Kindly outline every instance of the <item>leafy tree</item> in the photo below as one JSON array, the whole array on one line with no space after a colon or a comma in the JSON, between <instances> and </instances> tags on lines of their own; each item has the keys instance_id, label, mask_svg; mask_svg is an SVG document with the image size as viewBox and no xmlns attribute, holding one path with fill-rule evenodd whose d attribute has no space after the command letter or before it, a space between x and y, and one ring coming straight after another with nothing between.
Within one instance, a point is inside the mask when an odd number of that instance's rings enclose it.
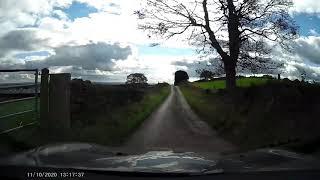
<instances>
[{"instance_id":1,"label":"leafy tree","mask_svg":"<svg viewBox=\"0 0 320 180\"><path fill-rule=\"evenodd\" d=\"M189 77L187 73L187 72L179 70L180 71L176 71L175 74L175 80L174 85L178 85L179 83L188 81Z\"/></svg>"},{"instance_id":2,"label":"leafy tree","mask_svg":"<svg viewBox=\"0 0 320 180\"><path fill-rule=\"evenodd\" d=\"M208 80L210 80L214 78L214 73L208 70L202 69L196 70L196 71L199 75L201 80L202 79L203 79L207 81Z\"/></svg>"},{"instance_id":3,"label":"leafy tree","mask_svg":"<svg viewBox=\"0 0 320 180\"><path fill-rule=\"evenodd\" d=\"M129 75L128 74L126 84L146 84L148 80L147 80L146 76L142 73L134 73Z\"/></svg>"},{"instance_id":4,"label":"leafy tree","mask_svg":"<svg viewBox=\"0 0 320 180\"><path fill-rule=\"evenodd\" d=\"M231 89L236 88L236 69L239 64L247 68L254 65L264 66L266 62L271 60L269 55L274 44L286 49L290 49L288 42L297 37L297 27L288 13L288 10L293 4L291 0L198 0L185 0L181 1L175 0L144 0L147 6L135 11L141 21L139 27L153 34L168 38L183 34L187 35L189 42L193 45L199 47L199 52L206 54L211 54L214 50L218 55L218 60L223 63L224 70L226 75L226 88Z\"/></svg>"}]
</instances>

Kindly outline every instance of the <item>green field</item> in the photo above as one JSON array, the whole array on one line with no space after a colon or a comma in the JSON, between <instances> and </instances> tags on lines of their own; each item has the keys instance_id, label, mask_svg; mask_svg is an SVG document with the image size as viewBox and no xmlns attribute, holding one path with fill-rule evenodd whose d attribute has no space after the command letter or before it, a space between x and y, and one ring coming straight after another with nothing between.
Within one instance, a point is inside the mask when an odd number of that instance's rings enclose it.
<instances>
[{"instance_id":1,"label":"green field","mask_svg":"<svg viewBox=\"0 0 320 180\"><path fill-rule=\"evenodd\" d=\"M20 125L24 125L35 121L36 119L35 112L33 111L34 112L30 112L5 118L0 119L0 131L1 131L9 129L14 128ZM27 100L5 104L0 105L0 116L4 116L7 115L24 111L33 110L35 109L35 101L34 99L31 99Z\"/></svg>"},{"instance_id":2,"label":"green field","mask_svg":"<svg viewBox=\"0 0 320 180\"><path fill-rule=\"evenodd\" d=\"M261 85L266 84L268 80L271 80L267 78L249 77L247 78L238 78L236 82L238 87L249 87L253 85ZM192 84L197 87L204 89L225 89L225 80L212 80L214 81L202 82L193 82Z\"/></svg>"}]
</instances>

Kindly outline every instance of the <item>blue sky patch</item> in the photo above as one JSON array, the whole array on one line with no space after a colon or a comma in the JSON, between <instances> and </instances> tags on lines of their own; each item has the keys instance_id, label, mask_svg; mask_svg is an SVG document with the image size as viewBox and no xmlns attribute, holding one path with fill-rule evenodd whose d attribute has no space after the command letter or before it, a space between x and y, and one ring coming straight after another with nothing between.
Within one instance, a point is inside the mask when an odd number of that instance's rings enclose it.
<instances>
[{"instance_id":1,"label":"blue sky patch","mask_svg":"<svg viewBox=\"0 0 320 180\"><path fill-rule=\"evenodd\" d=\"M152 47L143 45L138 45L138 51L140 55L158 55L179 56L189 56L194 55L195 51L193 49L189 48L169 48L165 47L157 46Z\"/></svg>"},{"instance_id":2,"label":"blue sky patch","mask_svg":"<svg viewBox=\"0 0 320 180\"><path fill-rule=\"evenodd\" d=\"M20 59L25 59L26 57L35 56L48 56L51 54L47 51L38 51L34 52L31 52L19 53L14 56L15 58Z\"/></svg>"},{"instance_id":3,"label":"blue sky patch","mask_svg":"<svg viewBox=\"0 0 320 180\"><path fill-rule=\"evenodd\" d=\"M320 19L317 14L311 14L301 13L299 14L295 14L293 17L299 27L299 31L301 36L306 36L315 35L310 31L314 30L318 33L320 33Z\"/></svg>"},{"instance_id":4,"label":"blue sky patch","mask_svg":"<svg viewBox=\"0 0 320 180\"><path fill-rule=\"evenodd\" d=\"M73 2L71 6L65 9L59 9L66 13L71 20L73 20L77 18L86 17L90 14L92 13L96 13L97 11L97 9L86 4L85 3Z\"/></svg>"}]
</instances>

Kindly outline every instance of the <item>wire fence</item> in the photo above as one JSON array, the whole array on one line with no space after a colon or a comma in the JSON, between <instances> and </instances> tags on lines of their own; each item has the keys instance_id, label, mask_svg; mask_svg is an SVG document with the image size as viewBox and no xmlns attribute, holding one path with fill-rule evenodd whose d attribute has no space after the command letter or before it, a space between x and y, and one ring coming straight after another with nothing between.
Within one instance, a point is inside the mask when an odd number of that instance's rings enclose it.
<instances>
[{"instance_id":1,"label":"wire fence","mask_svg":"<svg viewBox=\"0 0 320 180\"><path fill-rule=\"evenodd\" d=\"M38 69L15 69L11 70L0 70L0 73L25 72L34 73L34 84L22 84L24 85L16 84L7 84L0 87L0 94L4 95L9 97L9 100L5 100L0 102L0 134L5 134L22 128L28 126L38 123L39 113L39 92L38 77L39 73ZM31 96L32 97L10 99L10 96L16 96L20 94ZM30 113L34 115L32 117ZM23 114L25 117L23 118Z\"/></svg>"}]
</instances>

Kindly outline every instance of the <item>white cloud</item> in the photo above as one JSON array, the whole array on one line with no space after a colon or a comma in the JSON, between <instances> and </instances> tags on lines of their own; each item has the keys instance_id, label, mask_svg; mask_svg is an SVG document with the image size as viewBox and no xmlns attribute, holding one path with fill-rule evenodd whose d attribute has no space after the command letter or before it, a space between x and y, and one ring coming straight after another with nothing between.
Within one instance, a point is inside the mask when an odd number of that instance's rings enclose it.
<instances>
[{"instance_id":1,"label":"white cloud","mask_svg":"<svg viewBox=\"0 0 320 180\"><path fill-rule=\"evenodd\" d=\"M64 20L60 20L56 18L48 17L46 17L39 20L38 25L38 29L43 30L51 31L53 33L63 33L66 25L68 24L68 22Z\"/></svg>"},{"instance_id":2,"label":"white cloud","mask_svg":"<svg viewBox=\"0 0 320 180\"><path fill-rule=\"evenodd\" d=\"M68 19L68 15L64 12L60 10L53 10L52 14L55 16L57 16L59 19L67 21Z\"/></svg>"},{"instance_id":3,"label":"white cloud","mask_svg":"<svg viewBox=\"0 0 320 180\"><path fill-rule=\"evenodd\" d=\"M295 52L295 53L297 56L297 58L299 58L304 61L306 61L306 60L312 63L320 65L320 37L314 36L311 36L307 37L302 37L296 40L294 44Z\"/></svg>"},{"instance_id":4,"label":"white cloud","mask_svg":"<svg viewBox=\"0 0 320 180\"><path fill-rule=\"evenodd\" d=\"M310 29L310 31L309 31L311 35L315 36L319 36L319 34L316 29Z\"/></svg>"},{"instance_id":5,"label":"white cloud","mask_svg":"<svg viewBox=\"0 0 320 180\"><path fill-rule=\"evenodd\" d=\"M144 73L148 79L150 83L154 83L166 81L166 82L173 83L174 79L174 75L175 71L180 70L186 70L191 76L195 76L195 67L189 66L181 66L180 62L191 64L195 64L199 61L204 61L206 60L200 59L198 55L188 56L183 56L153 55L142 55L144 56L134 57L128 58L127 60L117 61L116 63L118 68L121 69L124 74L128 75L131 73L137 72Z\"/></svg>"},{"instance_id":6,"label":"white cloud","mask_svg":"<svg viewBox=\"0 0 320 180\"><path fill-rule=\"evenodd\" d=\"M147 38L147 33L137 29L138 19L132 12L140 8L140 1L116 0L75 0L87 4L97 9L98 12L89 14L88 17L77 18L72 22L63 11L55 9L55 7L67 7L72 4L72 0L22 0L0 0L0 37L7 39L17 33L17 27L30 26L34 27L23 28L18 32L29 31L33 33L26 33L12 42L0 40L0 55L8 57L8 52L12 54L17 52L32 51L43 49L55 51L55 54L50 57L31 56L24 58L29 66L51 66L52 72L72 72L74 76L92 79L103 79L102 77L107 75L114 81L125 81L125 76L130 73L140 71L146 74L150 82L166 81L173 82L173 73L179 69L187 70L193 77L195 68L192 65L200 58L197 56L141 56L134 47L136 45L145 45L154 42L160 42L162 46L170 48L170 47L183 48L190 47L187 42L183 42L184 36L171 39L167 41L161 40L155 37L151 39ZM309 68L310 73L310 77L318 77L314 74L320 74L317 68L305 64L304 61L307 60L316 64L320 64L318 51L320 53L318 32L314 30L309 30L313 36L300 38L295 42L296 52L294 56L285 54L277 56L287 62L288 72L293 76L294 72L298 71L297 66L289 63L298 62L302 67ZM313 0L294 0L295 5L294 12L316 13L320 12L320 2ZM16 59L10 59L10 61L1 61L1 67L23 67L24 64L19 64ZM125 47L115 47L114 42L119 42L122 44L130 44L130 48L131 52L127 51L119 58L122 52ZM117 49L113 58L109 57L108 53L112 55L111 49ZM184 61L185 65L174 64L178 61ZM294 59L295 60L288 60L288 56ZM225 36L222 30L220 36ZM200 7L196 11L202 11ZM104 43L103 46L97 42Z\"/></svg>"},{"instance_id":7,"label":"white cloud","mask_svg":"<svg viewBox=\"0 0 320 180\"><path fill-rule=\"evenodd\" d=\"M5 56L11 53L11 52L20 51L30 51L39 49L46 45L47 40L37 36L36 32L31 30L14 30L0 37L0 58Z\"/></svg>"},{"instance_id":8,"label":"white cloud","mask_svg":"<svg viewBox=\"0 0 320 180\"><path fill-rule=\"evenodd\" d=\"M23 83L27 82L31 83L34 82L34 75L31 73L11 73L7 74L9 73L3 74L5 73L0 73L0 83Z\"/></svg>"},{"instance_id":9,"label":"white cloud","mask_svg":"<svg viewBox=\"0 0 320 180\"><path fill-rule=\"evenodd\" d=\"M292 62L288 62L285 67L285 69L284 74L283 72L284 77L288 77L288 78L293 80L296 79L300 79L304 78L307 80L309 80L320 81L320 67L311 66L304 63Z\"/></svg>"},{"instance_id":10,"label":"white cloud","mask_svg":"<svg viewBox=\"0 0 320 180\"><path fill-rule=\"evenodd\" d=\"M300 13L320 13L320 2L317 0L293 0L294 4L293 12L294 11Z\"/></svg>"},{"instance_id":11,"label":"white cloud","mask_svg":"<svg viewBox=\"0 0 320 180\"><path fill-rule=\"evenodd\" d=\"M36 22L37 18L42 17L48 15L52 12L54 7L66 7L70 5L71 4L71 0L37 0L36 2L33 0L1 0L0 3L0 16L3 22L4 21L10 21L14 23L18 26L32 25Z\"/></svg>"},{"instance_id":12,"label":"white cloud","mask_svg":"<svg viewBox=\"0 0 320 180\"><path fill-rule=\"evenodd\" d=\"M115 0L108 1L98 0L74 0L76 1L87 4L98 9L98 12L89 14L88 17L77 18L73 21L69 20L64 12L53 8L58 7L67 7L72 4L72 0L39 0L36 4L34 0L20 0L16 1L8 0L2 0L0 7L0 18L6 21L0 21L0 35L16 29L16 27L31 26L38 26L33 28L39 36L49 39L49 45L52 47L58 47L64 45L82 45L90 43L90 41L99 42L97 41L110 42L112 43L117 42L135 44L149 44L156 41L161 43L162 46L169 47L190 47L186 42L181 42L176 39L172 39L168 41L162 41L156 38L152 39L149 39L147 33L137 29L138 22L137 17L133 14L134 10L140 9L140 5L139 1Z\"/></svg>"},{"instance_id":13,"label":"white cloud","mask_svg":"<svg viewBox=\"0 0 320 180\"><path fill-rule=\"evenodd\" d=\"M122 47L118 44L107 44L100 42L102 43L91 44L76 46L62 46L55 49L55 54L42 61L26 61L26 67L35 68L41 68L55 66L71 66L80 67L86 70L95 70L97 69L107 71L114 71L115 62L118 60L127 59L130 54L131 56L131 49L129 46L125 47Z\"/></svg>"},{"instance_id":14,"label":"white cloud","mask_svg":"<svg viewBox=\"0 0 320 180\"><path fill-rule=\"evenodd\" d=\"M141 43L141 40L143 40L145 35L137 30L136 21L135 17L131 16L124 15L118 16L120 15L115 15L104 12L94 13L89 15L89 17L76 19L69 27L67 31L72 33L74 39L79 39L84 38L96 41L99 40L109 41L116 42L116 41L121 42L132 42Z\"/></svg>"},{"instance_id":15,"label":"white cloud","mask_svg":"<svg viewBox=\"0 0 320 180\"><path fill-rule=\"evenodd\" d=\"M314 36L310 36L306 37L301 37L292 42L293 51L290 53L278 48L274 50L273 55L273 59L284 63L284 68L281 73L283 77L287 77L291 79L301 79L301 74L305 74L305 78L308 80L320 81L320 54L319 56L320 48L320 37Z\"/></svg>"}]
</instances>

